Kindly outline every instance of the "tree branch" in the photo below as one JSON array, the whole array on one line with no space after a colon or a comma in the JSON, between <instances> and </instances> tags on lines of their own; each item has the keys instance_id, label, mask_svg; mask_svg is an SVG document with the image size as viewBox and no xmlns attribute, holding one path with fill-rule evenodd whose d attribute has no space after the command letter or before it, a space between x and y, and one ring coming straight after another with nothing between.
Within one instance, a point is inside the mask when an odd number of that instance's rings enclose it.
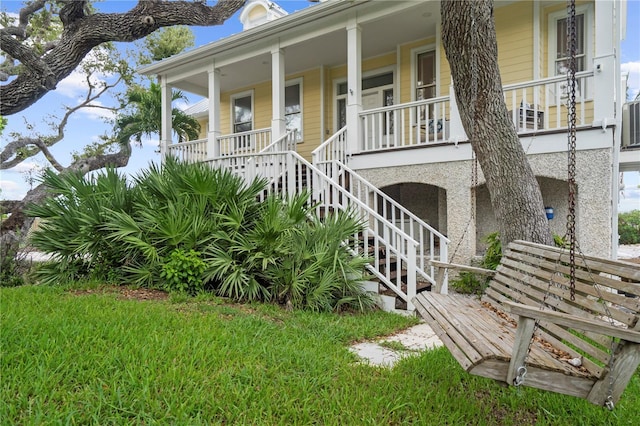
<instances>
[{"instance_id":1,"label":"tree branch","mask_svg":"<svg viewBox=\"0 0 640 426\"><path fill-rule=\"evenodd\" d=\"M159 28L178 25L201 26L211 26L221 24L245 4L246 0L219 0L217 4L212 6L197 2L177 1L139 1L136 6L126 13L118 13L86 15L77 11L75 6L65 5L66 12L60 16L66 21L59 43L42 57L43 65L34 60L35 53L28 54L14 45L19 42L6 32L2 34L3 50L5 50L5 39L14 39L9 47L28 60L27 67L36 66L31 72L24 72L15 79L0 87L0 115L7 116L23 110L33 104L73 71L93 48L105 42L114 41L128 42L143 38Z\"/></svg>"},{"instance_id":2,"label":"tree branch","mask_svg":"<svg viewBox=\"0 0 640 426\"><path fill-rule=\"evenodd\" d=\"M117 152L112 154L100 155L88 158L83 158L79 159L66 168L61 171L61 173L79 172L83 174L109 166L118 167L123 167L127 165L131 154L131 145L127 143L120 145L121 149ZM39 202L51 194L47 190L43 183L28 191L23 199L14 205L10 212L10 217L3 221L0 227L0 232L4 233L8 231L13 231L21 227L26 223L30 223L26 218L23 212L24 208L29 204Z\"/></svg>"},{"instance_id":3,"label":"tree branch","mask_svg":"<svg viewBox=\"0 0 640 426\"><path fill-rule=\"evenodd\" d=\"M85 98L81 103L73 107L66 107L66 111L59 123L55 126L56 134L51 136L27 137L20 136L15 140L7 144L0 153L0 170L5 170L11 168L32 157L42 152L45 157L56 170L61 171L65 168L55 158L47 148L52 146L64 139L66 127L70 116L80 110L86 108L98 108L117 112L118 108L95 105L90 104L99 98L110 89L118 85L122 80L122 76L110 84L106 84L97 91L94 85L90 81L92 73L88 73L86 78L89 89ZM29 152L24 152L25 148Z\"/></svg>"}]
</instances>

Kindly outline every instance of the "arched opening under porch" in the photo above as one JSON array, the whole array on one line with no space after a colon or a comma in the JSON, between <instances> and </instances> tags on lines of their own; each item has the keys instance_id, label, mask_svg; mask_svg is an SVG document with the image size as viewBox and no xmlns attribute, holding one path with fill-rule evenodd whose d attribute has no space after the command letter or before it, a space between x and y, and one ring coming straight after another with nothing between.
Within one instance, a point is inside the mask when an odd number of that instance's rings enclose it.
<instances>
[{"instance_id":1,"label":"arched opening under porch","mask_svg":"<svg viewBox=\"0 0 640 426\"><path fill-rule=\"evenodd\" d=\"M564 236L566 232L566 219L568 212L568 185L566 181L558 179L538 176L536 178L541 190L545 208L549 207L553 209L553 218L549 219L551 230L554 235ZM489 192L485 184L477 186L476 193L476 255L482 255L487 248L486 237L492 233L498 231L498 224L490 200ZM579 220L578 210L576 212L576 221Z\"/></svg>"}]
</instances>

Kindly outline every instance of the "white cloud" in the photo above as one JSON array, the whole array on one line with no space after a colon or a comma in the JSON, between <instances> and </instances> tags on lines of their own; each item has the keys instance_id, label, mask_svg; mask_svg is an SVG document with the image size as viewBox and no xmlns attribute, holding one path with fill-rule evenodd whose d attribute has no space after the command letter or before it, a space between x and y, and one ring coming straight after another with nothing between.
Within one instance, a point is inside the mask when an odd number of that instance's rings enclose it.
<instances>
[{"instance_id":1,"label":"white cloud","mask_svg":"<svg viewBox=\"0 0 640 426\"><path fill-rule=\"evenodd\" d=\"M10 200L17 200L21 199L25 196L26 192L26 188L24 184L20 184L10 180L0 180L0 191L1 189L0 197L1 199Z\"/></svg>"},{"instance_id":2,"label":"white cloud","mask_svg":"<svg viewBox=\"0 0 640 426\"><path fill-rule=\"evenodd\" d=\"M13 171L21 173L42 168L41 164L31 161L26 161L19 164L12 168L12 172Z\"/></svg>"},{"instance_id":3,"label":"white cloud","mask_svg":"<svg viewBox=\"0 0 640 426\"><path fill-rule=\"evenodd\" d=\"M621 70L624 72L628 72L628 79L627 84L629 89L628 93L631 99L634 99L640 92L640 61L634 61L621 64Z\"/></svg>"},{"instance_id":4,"label":"white cloud","mask_svg":"<svg viewBox=\"0 0 640 426\"><path fill-rule=\"evenodd\" d=\"M80 72L76 69L67 77L58 83L55 93L74 99L85 94L88 88L87 79L86 74ZM99 84L102 79L95 75L92 75L91 80L92 84Z\"/></svg>"},{"instance_id":5,"label":"white cloud","mask_svg":"<svg viewBox=\"0 0 640 426\"><path fill-rule=\"evenodd\" d=\"M159 139L155 138L143 138L142 141L142 146L146 146L158 148L160 142Z\"/></svg>"},{"instance_id":6,"label":"white cloud","mask_svg":"<svg viewBox=\"0 0 640 426\"><path fill-rule=\"evenodd\" d=\"M19 189L19 184L13 181L7 180L0 180L0 187L3 191L13 191Z\"/></svg>"}]
</instances>

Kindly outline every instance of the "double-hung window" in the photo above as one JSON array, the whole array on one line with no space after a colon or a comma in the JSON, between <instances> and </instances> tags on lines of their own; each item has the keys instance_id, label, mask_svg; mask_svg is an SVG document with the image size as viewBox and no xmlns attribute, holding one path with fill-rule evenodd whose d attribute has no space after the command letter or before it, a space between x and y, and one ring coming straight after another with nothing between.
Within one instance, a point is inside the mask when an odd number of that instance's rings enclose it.
<instances>
[{"instance_id":1,"label":"double-hung window","mask_svg":"<svg viewBox=\"0 0 640 426\"><path fill-rule=\"evenodd\" d=\"M569 68L570 54L569 39L570 23L565 10L549 15L549 76L567 75ZM591 43L590 37L591 7L587 5L576 7L576 72L584 71L588 69L590 57ZM561 99L566 99L569 94L567 83L563 81L556 85L556 95ZM579 98L587 94L587 88L583 80L576 81L576 97Z\"/></svg>"},{"instance_id":2,"label":"double-hung window","mask_svg":"<svg viewBox=\"0 0 640 426\"><path fill-rule=\"evenodd\" d=\"M303 122L302 117L302 84L300 80L296 80L286 85L285 90L285 122L287 131L296 130L296 142L300 142L303 140L302 125Z\"/></svg>"},{"instance_id":3,"label":"double-hung window","mask_svg":"<svg viewBox=\"0 0 640 426\"><path fill-rule=\"evenodd\" d=\"M251 92L239 94L232 97L233 121L233 133L235 134L253 131L253 97ZM249 148L251 145L251 135L247 134L248 135L240 135L235 138L235 148Z\"/></svg>"}]
</instances>

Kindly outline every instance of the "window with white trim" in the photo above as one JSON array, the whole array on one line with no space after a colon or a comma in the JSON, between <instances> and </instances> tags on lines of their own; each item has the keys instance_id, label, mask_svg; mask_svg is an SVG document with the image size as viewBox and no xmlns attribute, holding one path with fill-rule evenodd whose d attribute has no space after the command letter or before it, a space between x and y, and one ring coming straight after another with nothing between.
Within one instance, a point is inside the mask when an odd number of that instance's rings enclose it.
<instances>
[{"instance_id":1,"label":"window with white trim","mask_svg":"<svg viewBox=\"0 0 640 426\"><path fill-rule=\"evenodd\" d=\"M435 51L431 50L422 53L418 53L416 57L416 80L415 84L416 90L416 95L415 100L423 100L432 98L436 96L436 60Z\"/></svg>"},{"instance_id":2,"label":"window with white trim","mask_svg":"<svg viewBox=\"0 0 640 426\"><path fill-rule=\"evenodd\" d=\"M563 10L549 15L549 76L567 75L569 68L570 53L569 44L569 21L566 10ZM592 43L589 35L592 21L591 14L592 8L588 5L584 5L576 7L576 72L584 71L588 69L591 56ZM568 95L568 86L566 82L561 82L557 84L556 95L562 99L566 99ZM581 87L581 82L579 79L576 83L576 96L580 98L582 92L587 92L587 87Z\"/></svg>"},{"instance_id":3,"label":"window with white trim","mask_svg":"<svg viewBox=\"0 0 640 426\"><path fill-rule=\"evenodd\" d=\"M288 83L285 88L285 117L286 129L287 131L296 130L296 142L301 142L303 138L302 101L302 85L301 80L295 80L295 81Z\"/></svg>"},{"instance_id":4,"label":"window with white trim","mask_svg":"<svg viewBox=\"0 0 640 426\"><path fill-rule=\"evenodd\" d=\"M253 129L253 92L249 91L231 96L232 112L232 134L242 133L249 132ZM245 135L235 136L233 144L235 149L244 149L252 147L252 134L243 134Z\"/></svg>"}]
</instances>

